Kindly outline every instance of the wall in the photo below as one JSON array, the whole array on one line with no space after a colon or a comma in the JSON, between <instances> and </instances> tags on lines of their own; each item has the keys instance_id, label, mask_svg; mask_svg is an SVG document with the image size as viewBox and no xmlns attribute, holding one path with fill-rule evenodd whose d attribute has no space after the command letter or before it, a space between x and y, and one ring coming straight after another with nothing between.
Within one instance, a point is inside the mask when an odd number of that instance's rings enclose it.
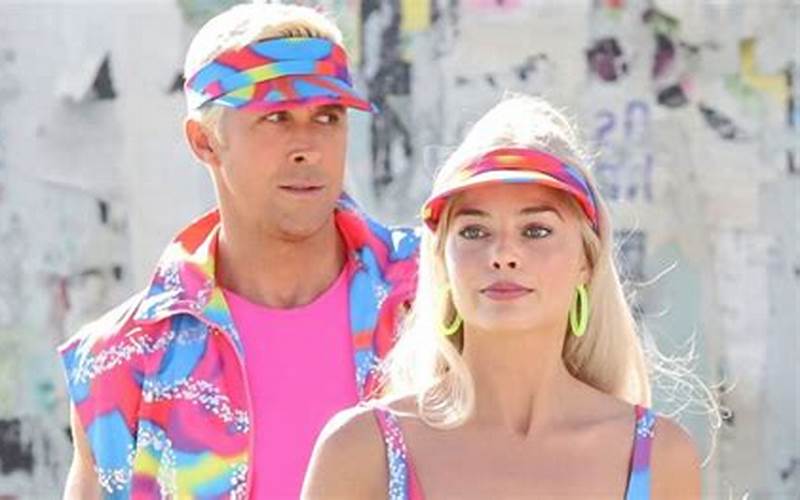
<instances>
[{"instance_id":1,"label":"wall","mask_svg":"<svg viewBox=\"0 0 800 500\"><path fill-rule=\"evenodd\" d=\"M800 235L800 37L800 5L788 0L729 2L591 0L328 0L314 3L336 14L358 69L358 83L383 110L376 118L352 114L348 188L369 210L392 222L413 222L436 167L474 121L508 89L540 94L567 108L598 152L596 174L614 212L620 260L640 320L667 353L694 356L700 376L719 383L718 391L731 412L717 435L716 448L704 471L707 497L796 498L800 494L799 339ZM53 348L79 326L145 284L162 247L179 227L214 203L206 172L191 160L181 137L182 97L176 90L184 52L194 30L208 15L233 2L221 0L29 2L0 0L0 261L0 497L57 498L70 458L64 381ZM706 454L712 449L707 419L688 410L680 415ZM678 409L660 386L656 406L667 413Z\"/></svg>"}]
</instances>

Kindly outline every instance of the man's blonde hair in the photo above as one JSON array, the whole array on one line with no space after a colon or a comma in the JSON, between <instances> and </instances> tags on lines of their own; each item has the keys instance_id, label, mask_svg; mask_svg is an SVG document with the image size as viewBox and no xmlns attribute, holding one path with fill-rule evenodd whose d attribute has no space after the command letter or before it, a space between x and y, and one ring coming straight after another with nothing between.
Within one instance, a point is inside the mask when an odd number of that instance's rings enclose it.
<instances>
[{"instance_id":1,"label":"man's blonde hair","mask_svg":"<svg viewBox=\"0 0 800 500\"><path fill-rule=\"evenodd\" d=\"M187 52L184 65L184 78L188 79L202 67L224 52L238 49L259 40L284 37L314 37L327 39L337 44L342 45L342 33L332 20L320 12L306 6L257 3L248 3L235 6L216 16L203 25L193 39ZM196 110L188 109L188 117L197 120L210 129L220 140L219 123L225 107L211 104Z\"/></svg>"}]
</instances>

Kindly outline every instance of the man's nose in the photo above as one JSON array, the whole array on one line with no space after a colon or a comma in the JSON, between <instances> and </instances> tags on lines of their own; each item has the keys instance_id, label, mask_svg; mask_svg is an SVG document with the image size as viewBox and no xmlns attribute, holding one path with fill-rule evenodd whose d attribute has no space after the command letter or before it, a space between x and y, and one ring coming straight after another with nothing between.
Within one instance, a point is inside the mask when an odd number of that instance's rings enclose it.
<instances>
[{"instance_id":1,"label":"man's nose","mask_svg":"<svg viewBox=\"0 0 800 500\"><path fill-rule=\"evenodd\" d=\"M310 147L302 147L291 152L289 156L290 163L299 166L307 164L311 165L315 165L319 163L321 158L321 153L316 148Z\"/></svg>"}]
</instances>

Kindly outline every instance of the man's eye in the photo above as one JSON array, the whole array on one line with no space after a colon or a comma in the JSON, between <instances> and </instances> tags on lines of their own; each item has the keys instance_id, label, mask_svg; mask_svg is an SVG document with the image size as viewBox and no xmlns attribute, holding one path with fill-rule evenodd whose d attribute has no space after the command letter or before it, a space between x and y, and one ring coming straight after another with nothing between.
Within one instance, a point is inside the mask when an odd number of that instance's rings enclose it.
<instances>
[{"instance_id":1,"label":"man's eye","mask_svg":"<svg viewBox=\"0 0 800 500\"><path fill-rule=\"evenodd\" d=\"M524 236L534 239L539 239L544 238L548 236L552 233L552 230L546 227L538 225L532 225L525 228L523 232Z\"/></svg>"},{"instance_id":2,"label":"man's eye","mask_svg":"<svg viewBox=\"0 0 800 500\"><path fill-rule=\"evenodd\" d=\"M285 120L286 116L286 113L282 111L277 112L269 113L263 116L261 120L273 123L277 123Z\"/></svg>"},{"instance_id":3,"label":"man's eye","mask_svg":"<svg viewBox=\"0 0 800 500\"><path fill-rule=\"evenodd\" d=\"M337 123L340 119L339 114L331 112L329 113L324 113L317 116L316 119L318 123L326 124L330 124Z\"/></svg>"},{"instance_id":4,"label":"man's eye","mask_svg":"<svg viewBox=\"0 0 800 500\"><path fill-rule=\"evenodd\" d=\"M459 235L464 238L470 240L482 238L487 235L486 231L478 226L468 226L459 231Z\"/></svg>"}]
</instances>

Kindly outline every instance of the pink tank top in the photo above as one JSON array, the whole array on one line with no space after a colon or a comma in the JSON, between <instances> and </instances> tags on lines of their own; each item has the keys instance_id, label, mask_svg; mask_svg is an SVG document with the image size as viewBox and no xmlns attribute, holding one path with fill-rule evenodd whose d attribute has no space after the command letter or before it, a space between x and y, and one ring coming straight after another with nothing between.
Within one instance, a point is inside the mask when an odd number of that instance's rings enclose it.
<instances>
[{"instance_id":1,"label":"pink tank top","mask_svg":"<svg viewBox=\"0 0 800 500\"><path fill-rule=\"evenodd\" d=\"M253 407L254 452L252 462L254 499L299 499L303 479L316 438L324 425L336 412L357 403L352 341L350 337L347 280L344 271L327 291L310 304L294 309L273 309L254 304L228 291L224 294L244 347L245 357L244 361Z\"/></svg>"},{"instance_id":2,"label":"pink tank top","mask_svg":"<svg viewBox=\"0 0 800 500\"><path fill-rule=\"evenodd\" d=\"M403 434L397 417L389 408L374 408L374 413L377 419L378 426L386 446L387 466L389 472L388 483L388 500L425 500L413 463L410 458ZM649 500L651 487L650 456L656 418L655 413L648 408L636 404L634 409L635 415L634 441L630 464L625 500Z\"/></svg>"}]
</instances>

